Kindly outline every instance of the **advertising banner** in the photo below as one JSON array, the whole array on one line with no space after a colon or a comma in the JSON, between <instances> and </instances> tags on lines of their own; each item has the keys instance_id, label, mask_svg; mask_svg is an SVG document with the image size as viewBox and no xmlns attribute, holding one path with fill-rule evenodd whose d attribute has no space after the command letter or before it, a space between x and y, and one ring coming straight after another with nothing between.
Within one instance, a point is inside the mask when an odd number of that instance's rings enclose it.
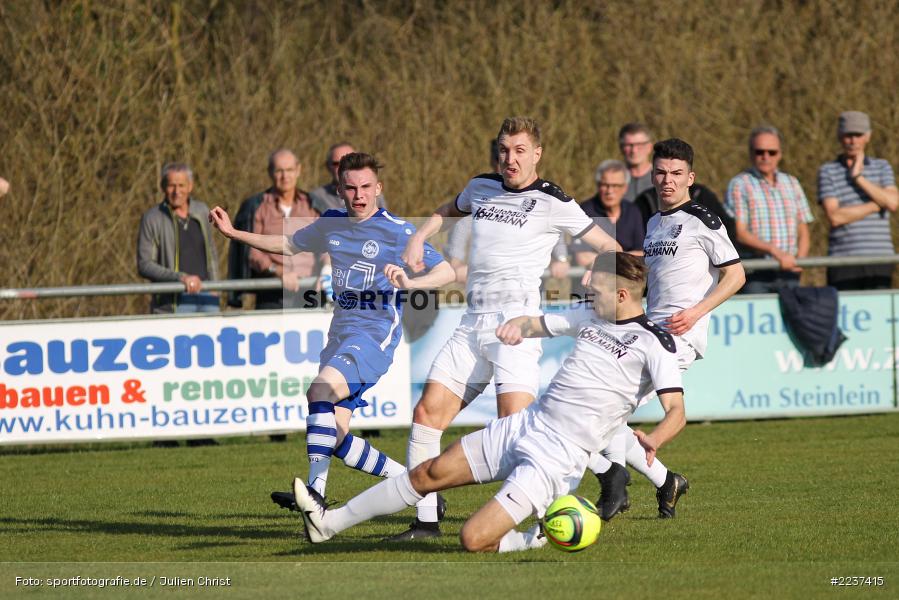
<instances>
[{"instance_id":1,"label":"advertising banner","mask_svg":"<svg viewBox=\"0 0 899 600\"><path fill-rule=\"evenodd\" d=\"M165 439L304 430L306 412L305 390L318 371L319 354L326 343L330 312L306 310L299 312L150 317L77 321L37 322L0 325L0 444L12 444L128 439ZM353 428L407 427L410 422L409 347L401 341L389 373L363 397L370 405L356 410Z\"/></svg>"},{"instance_id":2,"label":"advertising banner","mask_svg":"<svg viewBox=\"0 0 899 600\"><path fill-rule=\"evenodd\" d=\"M838 324L847 338L830 364L818 367L808 366L806 357L791 340L786 330L776 298L733 298L714 311L711 318L708 349L705 358L694 363L684 378L688 420L720 420L872 413L894 410L895 402L897 352L895 344L894 295L845 295L841 297ZM431 362L458 323L465 308L443 308L431 330L412 344L413 402L417 402ZM552 338L543 340L543 353L540 363L541 393L575 344L573 338ZM455 419L454 424L480 425L495 417L495 393L492 385ZM658 421L664 412L658 402L650 402L635 413L631 421Z\"/></svg>"},{"instance_id":3,"label":"advertising banner","mask_svg":"<svg viewBox=\"0 0 899 600\"><path fill-rule=\"evenodd\" d=\"M831 362L822 366L810 366L805 354L798 349L787 333L776 298L733 298L715 310L711 318L708 351L703 359L694 363L684 378L688 419L695 420L742 419L875 413L894 409L896 353L893 296L889 294L867 295L844 295L840 297L838 325L847 338ZM637 411L633 420L658 420L662 414L661 406L654 401Z\"/></svg>"}]
</instances>

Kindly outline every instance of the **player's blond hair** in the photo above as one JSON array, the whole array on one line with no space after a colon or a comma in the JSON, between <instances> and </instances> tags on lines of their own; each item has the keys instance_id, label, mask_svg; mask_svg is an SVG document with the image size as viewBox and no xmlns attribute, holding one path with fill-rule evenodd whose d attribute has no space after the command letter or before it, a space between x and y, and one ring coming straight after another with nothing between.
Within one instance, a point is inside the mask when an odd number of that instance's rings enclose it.
<instances>
[{"instance_id":1,"label":"player's blond hair","mask_svg":"<svg viewBox=\"0 0 899 600\"><path fill-rule=\"evenodd\" d=\"M535 119L523 116L507 117L503 122L497 136L497 140L504 136L509 136L524 132L528 134L534 144L538 147L542 146L540 126Z\"/></svg>"}]
</instances>

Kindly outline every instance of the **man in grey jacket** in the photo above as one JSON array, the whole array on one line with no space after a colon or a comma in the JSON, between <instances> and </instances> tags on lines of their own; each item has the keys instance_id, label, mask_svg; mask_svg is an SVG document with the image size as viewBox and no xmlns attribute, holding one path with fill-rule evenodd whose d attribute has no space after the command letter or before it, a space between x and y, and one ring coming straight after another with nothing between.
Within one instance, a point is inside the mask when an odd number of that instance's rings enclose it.
<instances>
[{"instance_id":1,"label":"man in grey jacket","mask_svg":"<svg viewBox=\"0 0 899 600\"><path fill-rule=\"evenodd\" d=\"M186 291L179 294L157 294L152 297L151 308L152 313L180 312L216 312L220 309L218 295L202 291L202 282L218 279L217 255L208 221L208 206L190 197L193 187L193 174L189 166L183 163L168 163L162 168L160 185L165 199L142 215L137 245L138 274L153 282L182 282Z\"/></svg>"}]
</instances>

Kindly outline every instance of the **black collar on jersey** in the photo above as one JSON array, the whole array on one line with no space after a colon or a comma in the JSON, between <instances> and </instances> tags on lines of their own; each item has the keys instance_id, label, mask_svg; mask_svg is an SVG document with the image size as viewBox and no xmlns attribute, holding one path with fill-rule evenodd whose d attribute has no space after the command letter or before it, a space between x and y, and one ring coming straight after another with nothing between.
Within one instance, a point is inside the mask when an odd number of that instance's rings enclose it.
<instances>
[{"instance_id":1,"label":"black collar on jersey","mask_svg":"<svg viewBox=\"0 0 899 600\"><path fill-rule=\"evenodd\" d=\"M670 353L676 353L676 344L673 336L656 323L649 320L645 313L628 319L616 320L615 325L622 325L632 323L636 323L640 325L646 330L653 334L663 347Z\"/></svg>"},{"instance_id":2,"label":"black collar on jersey","mask_svg":"<svg viewBox=\"0 0 899 600\"><path fill-rule=\"evenodd\" d=\"M506 186L501 175L494 173L485 173L476 176L475 179L489 179L499 183L504 191L516 194L532 191L538 191L554 197L561 201L566 202L574 200L569 196L556 184L552 182L538 177L532 184L520 189L514 189Z\"/></svg>"},{"instance_id":3,"label":"black collar on jersey","mask_svg":"<svg viewBox=\"0 0 899 600\"><path fill-rule=\"evenodd\" d=\"M516 189L506 186L501 176L500 179L503 190L512 193L522 193L530 191L543 191L544 180L538 177L533 183L525 187L520 189Z\"/></svg>"},{"instance_id":4,"label":"black collar on jersey","mask_svg":"<svg viewBox=\"0 0 899 600\"><path fill-rule=\"evenodd\" d=\"M689 200L683 203L672 209L664 211L660 211L661 216L667 216L675 213L682 210L685 210L687 206L693 204L697 204L697 202L691 198Z\"/></svg>"},{"instance_id":5,"label":"black collar on jersey","mask_svg":"<svg viewBox=\"0 0 899 600\"><path fill-rule=\"evenodd\" d=\"M667 216L675 213L681 210L697 218L707 227L712 230L717 230L724 225L720 218L705 205L695 200L691 200L684 203L673 209L659 212L663 216Z\"/></svg>"},{"instance_id":6,"label":"black collar on jersey","mask_svg":"<svg viewBox=\"0 0 899 600\"><path fill-rule=\"evenodd\" d=\"M616 325L622 325L632 323L638 323L642 324L648 321L648 318L645 313L641 313L640 315L626 319L618 320L614 321Z\"/></svg>"}]
</instances>

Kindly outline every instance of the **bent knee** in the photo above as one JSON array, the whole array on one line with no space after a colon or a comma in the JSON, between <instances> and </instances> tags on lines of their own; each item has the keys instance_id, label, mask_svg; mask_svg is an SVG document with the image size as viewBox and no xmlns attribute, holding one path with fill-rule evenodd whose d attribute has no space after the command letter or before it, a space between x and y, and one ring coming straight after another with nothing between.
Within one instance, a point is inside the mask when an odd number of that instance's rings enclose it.
<instances>
[{"instance_id":1,"label":"bent knee","mask_svg":"<svg viewBox=\"0 0 899 600\"><path fill-rule=\"evenodd\" d=\"M316 379L310 385L306 393L307 401L310 402L335 402L337 399L334 389L330 383Z\"/></svg>"},{"instance_id":2,"label":"bent knee","mask_svg":"<svg viewBox=\"0 0 899 600\"><path fill-rule=\"evenodd\" d=\"M495 551L498 545L496 541L488 538L482 533L477 531L476 528L466 523L460 532L460 542L464 549L469 552L486 552Z\"/></svg>"},{"instance_id":3,"label":"bent knee","mask_svg":"<svg viewBox=\"0 0 899 600\"><path fill-rule=\"evenodd\" d=\"M440 394L425 394L415 407L413 411L413 422L417 424L441 430L445 430L460 409L459 403L445 400Z\"/></svg>"},{"instance_id":4,"label":"bent knee","mask_svg":"<svg viewBox=\"0 0 899 600\"><path fill-rule=\"evenodd\" d=\"M419 493L423 495L428 493L431 486L432 478L430 471L431 466L435 459L429 459L409 471L409 477L412 487Z\"/></svg>"}]
</instances>

